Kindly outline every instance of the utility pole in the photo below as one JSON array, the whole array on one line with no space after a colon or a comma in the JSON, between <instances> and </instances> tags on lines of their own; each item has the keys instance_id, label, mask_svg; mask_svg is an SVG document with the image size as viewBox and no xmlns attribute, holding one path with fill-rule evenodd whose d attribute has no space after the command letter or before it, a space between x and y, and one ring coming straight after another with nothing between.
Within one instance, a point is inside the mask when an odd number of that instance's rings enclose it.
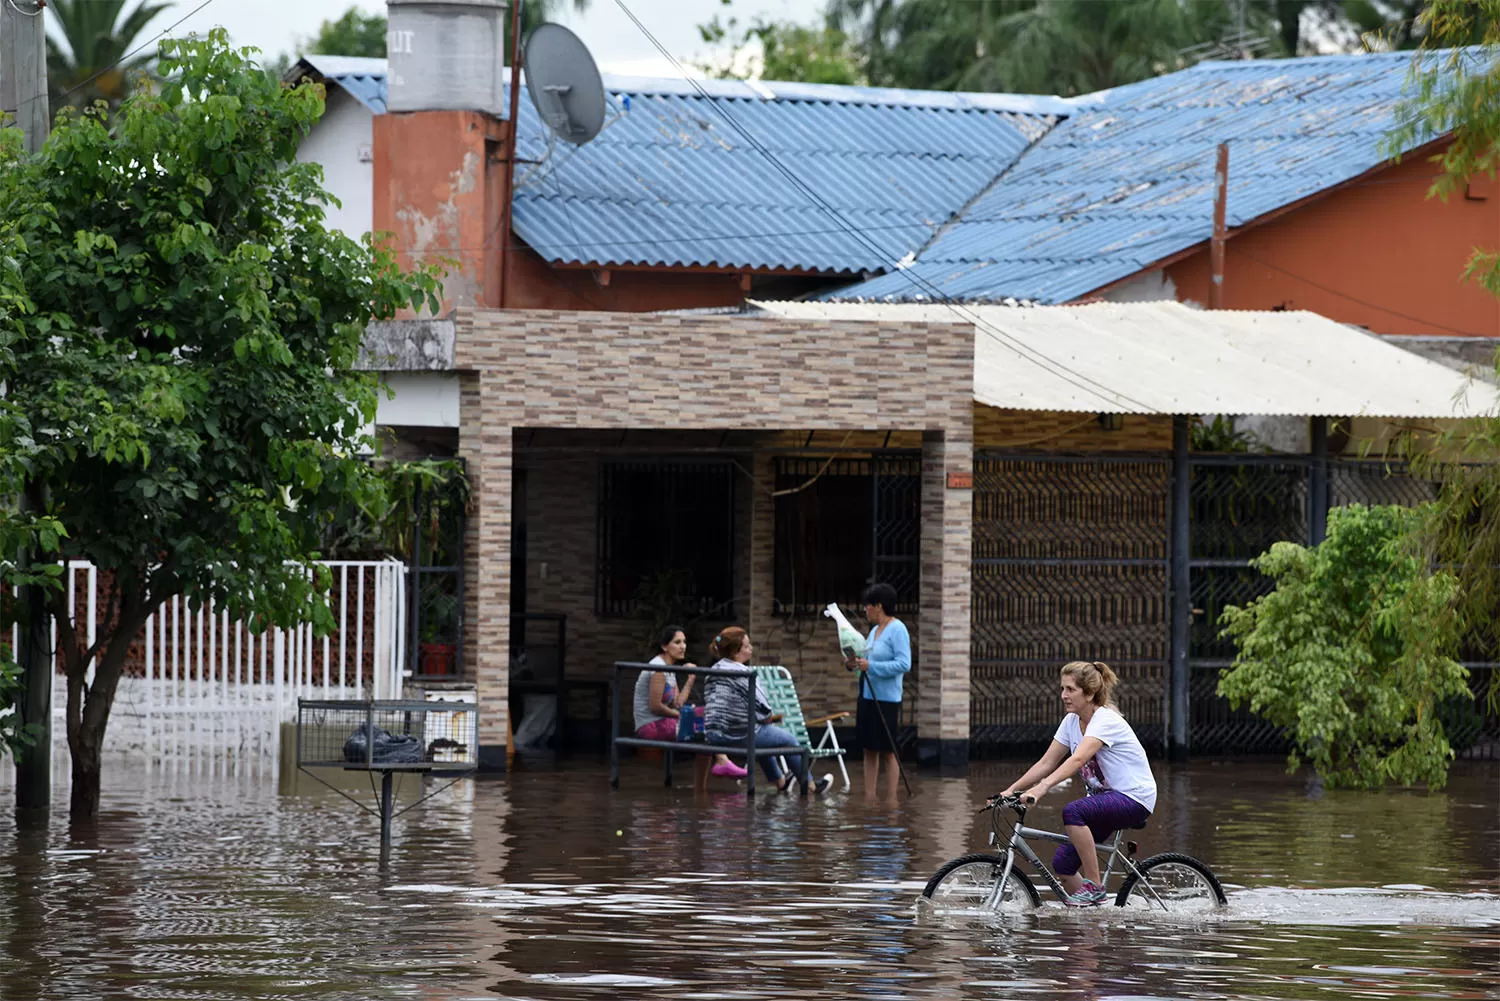
<instances>
[{"instance_id":1,"label":"utility pole","mask_svg":"<svg viewBox=\"0 0 1500 1001\"><path fill-rule=\"evenodd\" d=\"M16 814L45 823L51 800L51 711L54 656L51 647L51 627L42 588L22 588L18 604L23 616L17 660L23 671L25 687L17 706L19 721L38 728L36 745L24 753L16 765ZM23 130L27 151L39 153L50 129L44 17L45 0L0 0L0 112ZM46 499L39 483L31 483L20 500L24 510L40 512ZM20 566L26 566L42 555L38 552L20 554Z\"/></svg>"},{"instance_id":2,"label":"utility pole","mask_svg":"<svg viewBox=\"0 0 1500 1001\"><path fill-rule=\"evenodd\" d=\"M40 151L50 129L44 20L45 0L0 0L0 110L24 131L27 149L34 153Z\"/></svg>"}]
</instances>

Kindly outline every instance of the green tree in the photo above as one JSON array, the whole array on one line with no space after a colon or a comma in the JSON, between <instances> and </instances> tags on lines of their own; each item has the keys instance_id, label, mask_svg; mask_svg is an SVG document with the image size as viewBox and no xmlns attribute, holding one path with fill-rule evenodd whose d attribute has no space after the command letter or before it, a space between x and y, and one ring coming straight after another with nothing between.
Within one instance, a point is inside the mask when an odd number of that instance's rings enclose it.
<instances>
[{"instance_id":1,"label":"green tree","mask_svg":"<svg viewBox=\"0 0 1500 1001\"><path fill-rule=\"evenodd\" d=\"M1406 100L1396 116L1400 123L1388 138L1387 149L1393 156L1426 142L1445 139L1430 156L1438 171L1427 195L1446 200L1477 175L1495 176L1500 160L1500 0L1434 0L1420 18L1416 32L1422 41L1411 63ZM1476 659L1495 660L1500 648L1500 542L1500 417L1493 414L1449 427L1433 437L1406 439L1403 448L1415 471L1441 484L1429 518L1413 536L1413 544L1453 571L1461 584L1464 635ZM1464 276L1500 297L1500 252L1482 247L1472 253ZM1489 684L1489 710L1500 713L1500 683Z\"/></svg>"},{"instance_id":2,"label":"green tree","mask_svg":"<svg viewBox=\"0 0 1500 1001\"><path fill-rule=\"evenodd\" d=\"M46 42L49 96L53 113L64 106L87 107L99 99L116 106L130 92L132 77L146 71L155 57L155 49L148 46L135 55L128 55L140 45L140 36L155 17L172 4L140 1L126 13L127 0L50 0L48 7L66 47L49 34Z\"/></svg>"},{"instance_id":3,"label":"green tree","mask_svg":"<svg viewBox=\"0 0 1500 1001\"><path fill-rule=\"evenodd\" d=\"M404 307L437 309L439 286L431 271L401 274L391 253L325 228L321 168L296 161L297 146L322 112L321 89L309 84L287 89L233 48L218 28L205 40L165 41L159 50L162 85L130 94L107 125L96 113L64 113L39 156L23 156L16 130L0 131L0 216L19 245L18 273L29 302L2 372L9 403L29 420L33 454L25 474L29 488L42 487L67 535L58 539L58 556L92 560L107 583L93 644L58 591L51 602L67 686L66 732L72 757L72 816L85 821L98 813L104 733L129 648L148 616L172 595L213 602L257 628L299 622L330 628L326 576L310 564L330 513L349 501L380 505L378 479L356 455L375 410L374 379L352 371L366 324Z\"/></svg>"},{"instance_id":4,"label":"green tree","mask_svg":"<svg viewBox=\"0 0 1500 1001\"><path fill-rule=\"evenodd\" d=\"M385 58L386 51L387 17L377 14L365 14L356 7L351 7L336 20L323 20L318 32L305 46L306 52L362 57Z\"/></svg>"},{"instance_id":5,"label":"green tree","mask_svg":"<svg viewBox=\"0 0 1500 1001\"><path fill-rule=\"evenodd\" d=\"M1326 540L1313 549L1283 541L1251 564L1276 582L1275 590L1243 607L1226 607L1220 623L1239 648L1232 668L1221 677L1218 689L1236 708L1242 704L1286 730L1292 742L1291 769L1307 761L1330 786L1377 788L1388 782L1443 787L1454 753L1440 717L1457 701L1471 700L1466 671L1455 659L1461 628L1457 608L1458 582L1450 572L1431 572L1427 559L1409 548L1408 537L1427 515L1420 509L1352 505L1331 510Z\"/></svg>"},{"instance_id":6,"label":"green tree","mask_svg":"<svg viewBox=\"0 0 1500 1001\"><path fill-rule=\"evenodd\" d=\"M830 27L847 32L854 38L864 71L872 84L897 87L1076 94L1132 82L1186 66L1192 57L1183 51L1219 39L1232 27L1228 6L1167 0L1045 0L830 0L827 15Z\"/></svg>"},{"instance_id":7,"label":"green tree","mask_svg":"<svg viewBox=\"0 0 1500 1001\"><path fill-rule=\"evenodd\" d=\"M747 75L748 67L741 67L736 60L739 51L751 43L758 42L762 53L759 74L760 79L843 85L856 85L864 82L848 38L842 32L828 26L816 27L758 18L747 27L741 25L737 17L731 14L724 18L718 15L698 27L701 39L711 46L727 46L731 51L728 61L697 63L698 67L712 77L726 78ZM730 8L734 0L720 0L722 7Z\"/></svg>"}]
</instances>

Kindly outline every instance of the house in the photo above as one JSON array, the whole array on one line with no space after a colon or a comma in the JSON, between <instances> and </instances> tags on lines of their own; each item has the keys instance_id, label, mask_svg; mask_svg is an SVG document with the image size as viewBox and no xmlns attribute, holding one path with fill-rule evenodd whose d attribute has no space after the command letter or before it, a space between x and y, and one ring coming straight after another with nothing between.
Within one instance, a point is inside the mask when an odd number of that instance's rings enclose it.
<instances>
[{"instance_id":1,"label":"house","mask_svg":"<svg viewBox=\"0 0 1500 1001\"><path fill-rule=\"evenodd\" d=\"M611 115L599 137L581 148L552 144L525 95L520 104L510 234L499 232L509 185L506 121L480 103L383 114L377 67L313 57L293 68L348 93L307 141L309 157L325 125L370 138L371 155L338 175L372 190L370 220L407 260L451 259L448 319L402 323L371 333L368 358L398 392L379 419L401 449L465 455L478 497L466 547L465 667L478 683L491 759L512 710L512 650L529 649L534 628L566 621L567 675L513 679L565 701L609 682L612 661L645 657L639 616L659 574L678 573L699 631L746 623L764 655L792 666L810 708L839 708L852 697L815 610L829 600L852 602L871 576L896 582L918 650L908 715L922 757L960 767L975 740L1034 742L1053 708L1055 663L1076 654L1111 660L1127 680L1132 717L1177 752L1194 742L1196 706L1212 704L1213 629L1198 641L1191 608L1241 599L1246 559L1277 537L1317 538L1328 503L1391 495L1389 476L1338 459L1325 418L1429 419L1473 413L1494 402L1453 374L1305 311L1386 334L1500 334L1453 278L1498 206L1477 196L1444 206L1423 200L1423 161L1387 166L1380 141L1398 99L1405 63L1383 56L1211 65L1079 100L780 84L606 79ZM1231 481L1189 470L1188 413L1265 413L1309 423L1311 454L1255 464L1257 526L1199 561L1173 534L1192 500L1189 479L1218 489ZM1219 142L1230 142L1228 303L1271 311L1237 319L1143 301L1207 298L1201 258L1213 224L1212 164ZM1374 198L1427 240L1421 262L1360 229ZM1192 398L1144 393L1163 367L1205 391ZM1441 287L1450 328L1417 322L1416 297ZM1163 329L1203 342L1195 368L1153 337ZM1298 366L1356 387L1353 398L1287 374ZM1103 300L1093 313L1023 307ZM1027 372L1036 377L982 382L985 371ZM1302 257L1305 239L1322 240L1317 259ZM1075 394L1034 391L1052 379Z\"/></svg>"}]
</instances>

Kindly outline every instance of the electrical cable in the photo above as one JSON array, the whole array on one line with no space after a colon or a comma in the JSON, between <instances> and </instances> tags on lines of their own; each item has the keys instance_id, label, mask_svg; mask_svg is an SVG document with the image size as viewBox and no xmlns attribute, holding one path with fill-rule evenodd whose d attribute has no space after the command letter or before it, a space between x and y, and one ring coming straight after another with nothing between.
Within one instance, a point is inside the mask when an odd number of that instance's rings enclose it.
<instances>
[{"instance_id":1,"label":"electrical cable","mask_svg":"<svg viewBox=\"0 0 1500 1001\"><path fill-rule=\"evenodd\" d=\"M41 16L45 9L45 5L40 2L35 2L36 9L30 13L25 12L16 4L15 0L7 0L8 5L19 15L33 18Z\"/></svg>"},{"instance_id":2,"label":"electrical cable","mask_svg":"<svg viewBox=\"0 0 1500 1001\"><path fill-rule=\"evenodd\" d=\"M1112 404L1123 399L1146 412L1157 413L1155 408L1049 357L989 324L976 314L966 311L930 282L912 273L903 261L896 261L893 268L915 286L927 293L935 303L947 308L1023 360L1091 395ZM733 129L773 167L833 220L878 256L886 257L888 252L842 218L839 212L784 164L693 78L689 77L679 62L645 26L623 0L615 0L616 4L658 51L674 65L687 81Z\"/></svg>"},{"instance_id":3,"label":"electrical cable","mask_svg":"<svg viewBox=\"0 0 1500 1001\"><path fill-rule=\"evenodd\" d=\"M1361 299L1321 284L1311 279L1264 260L1245 250L1236 243L1235 253L1266 267L1332 295L1342 298L1354 303L1414 322L1439 329L1455 335L1473 337L1489 336L1454 328L1429 320L1407 314L1394 309Z\"/></svg>"},{"instance_id":4,"label":"electrical cable","mask_svg":"<svg viewBox=\"0 0 1500 1001\"><path fill-rule=\"evenodd\" d=\"M203 0L197 7L160 32L149 41L140 45L121 56L86 79L59 94L60 99L66 98L80 90L140 52L154 44L169 33L211 4L214 0ZM20 108L49 96L44 93L30 98L18 104L17 109L8 109L8 113L18 113ZM15 0L8 0L13 8Z\"/></svg>"}]
</instances>

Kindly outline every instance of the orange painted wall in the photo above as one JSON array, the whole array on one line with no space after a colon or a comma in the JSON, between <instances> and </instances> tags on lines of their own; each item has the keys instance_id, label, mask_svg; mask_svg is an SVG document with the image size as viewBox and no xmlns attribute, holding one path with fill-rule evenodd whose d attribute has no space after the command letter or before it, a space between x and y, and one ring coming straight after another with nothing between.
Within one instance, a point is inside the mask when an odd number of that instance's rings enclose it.
<instances>
[{"instance_id":1,"label":"orange painted wall","mask_svg":"<svg viewBox=\"0 0 1500 1001\"><path fill-rule=\"evenodd\" d=\"M1259 226L1232 232L1226 246L1224 291L1226 308L1263 310L1280 308L1309 310L1383 334L1500 336L1500 301L1461 275L1474 248L1500 249L1500 190L1488 178L1471 186L1470 197L1458 192L1446 202L1426 197L1436 171L1425 155L1397 164ZM1209 258L1207 247L1166 268L1180 301L1208 302Z\"/></svg>"},{"instance_id":2,"label":"orange painted wall","mask_svg":"<svg viewBox=\"0 0 1500 1001\"><path fill-rule=\"evenodd\" d=\"M455 306L492 306L498 301L499 251L497 236L502 178L499 160L504 123L477 112L428 111L378 115L373 118L373 230L393 234L393 245L403 266L453 259L444 282L445 312Z\"/></svg>"},{"instance_id":3,"label":"orange painted wall","mask_svg":"<svg viewBox=\"0 0 1500 1001\"><path fill-rule=\"evenodd\" d=\"M508 264L507 307L568 310L647 311L671 309L737 306L746 298L735 274L610 270L607 285L600 285L593 270L553 268L526 247L513 247Z\"/></svg>"}]
</instances>

